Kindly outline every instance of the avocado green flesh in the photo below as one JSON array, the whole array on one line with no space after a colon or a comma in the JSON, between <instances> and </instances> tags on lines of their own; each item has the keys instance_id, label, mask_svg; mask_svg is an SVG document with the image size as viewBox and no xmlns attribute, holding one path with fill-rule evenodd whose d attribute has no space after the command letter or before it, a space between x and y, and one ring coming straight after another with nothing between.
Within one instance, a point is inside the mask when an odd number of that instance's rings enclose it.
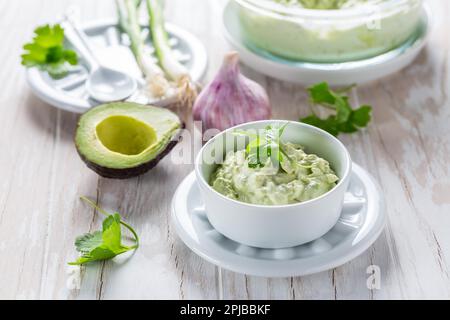
<instances>
[{"instance_id":1,"label":"avocado green flesh","mask_svg":"<svg viewBox=\"0 0 450 320\"><path fill-rule=\"evenodd\" d=\"M97 136L101 143L109 150L126 155L135 155L139 154L156 142L156 134L153 128L142 122L134 118L126 116L119 116L115 116L107 117L97 125L96 130Z\"/></svg>"},{"instance_id":2,"label":"avocado green flesh","mask_svg":"<svg viewBox=\"0 0 450 320\"><path fill-rule=\"evenodd\" d=\"M159 160L165 149L174 145L172 140L178 133L181 127L181 123L177 115L166 109L126 102L116 102L95 107L87 112L80 118L75 138L77 151L88 166L103 176L114 177L126 177L141 173L155 165L147 163ZM129 173L119 172L129 170ZM141 169L130 170L137 167Z\"/></svg>"}]
</instances>

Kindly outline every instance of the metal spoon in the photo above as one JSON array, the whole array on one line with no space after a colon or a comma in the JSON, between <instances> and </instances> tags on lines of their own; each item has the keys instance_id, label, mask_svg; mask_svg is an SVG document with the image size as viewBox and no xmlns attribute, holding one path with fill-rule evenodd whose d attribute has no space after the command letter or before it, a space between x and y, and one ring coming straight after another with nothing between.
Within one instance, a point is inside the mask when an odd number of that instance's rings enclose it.
<instances>
[{"instance_id":1,"label":"metal spoon","mask_svg":"<svg viewBox=\"0 0 450 320\"><path fill-rule=\"evenodd\" d=\"M89 75L85 85L87 91L92 98L100 102L107 102L123 100L132 95L137 89L137 81L131 76L123 72L112 69L101 65L90 49L87 37L81 29L77 25L69 15L66 15L64 24L66 37L85 60L89 71Z\"/></svg>"}]
</instances>

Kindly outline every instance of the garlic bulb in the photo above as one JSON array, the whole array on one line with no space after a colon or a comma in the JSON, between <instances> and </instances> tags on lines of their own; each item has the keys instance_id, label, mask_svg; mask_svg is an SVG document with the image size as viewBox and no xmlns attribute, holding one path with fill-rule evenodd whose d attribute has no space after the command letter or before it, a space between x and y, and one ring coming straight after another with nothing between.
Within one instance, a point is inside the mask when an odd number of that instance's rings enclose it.
<instances>
[{"instance_id":1,"label":"garlic bulb","mask_svg":"<svg viewBox=\"0 0 450 320\"><path fill-rule=\"evenodd\" d=\"M223 130L242 123L252 121L269 119L271 115L271 109L268 96L264 88L256 82L245 77L240 73L239 66L239 57L237 52L231 52L225 55L223 63L215 79L204 88L196 100L193 107L193 114L194 120L202 121L204 131L213 128Z\"/></svg>"}]
</instances>

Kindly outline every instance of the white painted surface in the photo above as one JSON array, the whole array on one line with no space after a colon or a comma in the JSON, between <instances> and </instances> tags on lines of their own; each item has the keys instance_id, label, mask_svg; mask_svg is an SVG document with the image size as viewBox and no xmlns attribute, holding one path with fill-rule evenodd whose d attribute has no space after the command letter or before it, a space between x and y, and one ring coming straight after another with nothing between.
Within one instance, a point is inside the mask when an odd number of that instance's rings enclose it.
<instances>
[{"instance_id":1,"label":"white painted surface","mask_svg":"<svg viewBox=\"0 0 450 320\"><path fill-rule=\"evenodd\" d=\"M354 159L379 180L387 201L388 225L378 241L363 255L339 268L306 277L270 279L246 276L218 269L189 251L176 236L169 220L170 201L176 187L192 169L191 165L172 166L168 157L149 173L139 178L123 181L102 179L86 168L77 155L72 142L77 115L54 109L32 95L25 81L25 71L20 65L21 45L29 40L35 25L53 21L70 3L81 6L84 20L111 17L115 12L113 0L20 0L0 2L0 34L4 44L0 51L2 70L0 74L1 91L0 142L0 298L110 299L115 298L183 298L306 299L450 298L450 126L449 25L450 3L445 0L430 1L435 9L437 22L428 46L412 66L384 80L360 87L353 92L353 100L374 105L374 119L369 129L360 134L341 137ZM141 248L125 264L115 260L90 266L81 272L81 288L69 291L66 284L69 277L66 263L76 257L73 241L77 235L99 227L101 219L77 199L79 195L90 195L107 208L119 210L144 239ZM225 0L167 0L166 14L170 21L186 28L195 34L206 44L210 59L207 79L211 79L228 47L221 33L221 12ZM244 73L266 86L274 107L274 118L296 119L308 113L305 88L265 77L244 67ZM368 290L366 268L374 263L381 269L381 288Z\"/></svg>"}]
</instances>

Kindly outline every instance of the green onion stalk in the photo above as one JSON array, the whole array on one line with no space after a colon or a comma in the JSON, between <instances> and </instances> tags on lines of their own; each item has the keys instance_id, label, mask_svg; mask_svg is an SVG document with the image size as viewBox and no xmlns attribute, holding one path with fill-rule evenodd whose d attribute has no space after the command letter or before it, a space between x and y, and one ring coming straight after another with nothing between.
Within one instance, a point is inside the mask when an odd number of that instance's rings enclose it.
<instances>
[{"instance_id":1,"label":"green onion stalk","mask_svg":"<svg viewBox=\"0 0 450 320\"><path fill-rule=\"evenodd\" d=\"M150 29L153 43L158 60L160 65L169 79L175 83L178 90L181 103L191 107L197 96L197 86L193 82L186 67L181 64L176 58L169 43L169 39L168 34L165 28L165 24L160 0L146 0L150 21Z\"/></svg>"},{"instance_id":2,"label":"green onion stalk","mask_svg":"<svg viewBox=\"0 0 450 320\"><path fill-rule=\"evenodd\" d=\"M166 79L164 71L153 60L150 54L145 52L144 39L142 36L142 31L138 21L138 9L141 3L141 0L116 0L116 4L119 20L119 25L122 31L128 35L131 44L130 47L145 78L147 83L147 88L152 96L157 98L165 96L170 87L169 81Z\"/></svg>"}]
</instances>

